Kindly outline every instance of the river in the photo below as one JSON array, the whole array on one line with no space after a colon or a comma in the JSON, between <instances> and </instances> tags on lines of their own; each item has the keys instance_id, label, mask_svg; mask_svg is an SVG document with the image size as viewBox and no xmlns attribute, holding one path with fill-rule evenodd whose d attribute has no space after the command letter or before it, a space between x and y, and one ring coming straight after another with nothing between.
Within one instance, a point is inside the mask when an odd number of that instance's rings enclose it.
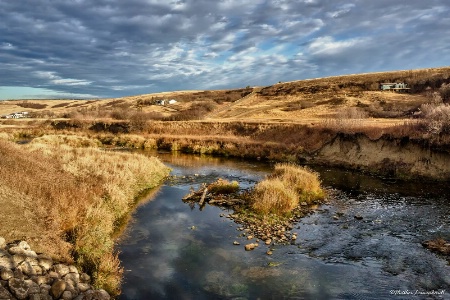
<instances>
[{"instance_id":1,"label":"river","mask_svg":"<svg viewBox=\"0 0 450 300\"><path fill-rule=\"evenodd\" d=\"M181 198L188 193L191 187L197 188L202 182L211 182L220 177L240 182L241 187L249 187L270 172L271 166L265 163L219 158L158 153L159 157L173 169L174 178L168 180L151 198L142 202L133 215L132 220L118 246L124 271L121 299L303 299L450 299L450 267L445 259L422 247L421 242L438 237L450 240L450 192L447 184L427 183L403 183L336 169L316 168L330 196L327 203L295 225L293 231L299 233L294 245L272 245L273 255L264 254L270 248L262 243L253 251L244 251L246 239L240 236L239 225L226 217L231 211L208 205L202 210L182 202ZM238 240L239 246L232 244Z\"/></svg>"}]
</instances>

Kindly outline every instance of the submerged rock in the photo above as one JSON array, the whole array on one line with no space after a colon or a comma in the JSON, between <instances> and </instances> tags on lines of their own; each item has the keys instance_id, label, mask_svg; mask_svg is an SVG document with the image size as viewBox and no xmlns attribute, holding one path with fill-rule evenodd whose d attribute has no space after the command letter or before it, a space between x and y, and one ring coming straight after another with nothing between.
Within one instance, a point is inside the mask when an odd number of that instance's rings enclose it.
<instances>
[{"instance_id":1,"label":"submerged rock","mask_svg":"<svg viewBox=\"0 0 450 300\"><path fill-rule=\"evenodd\" d=\"M438 239L422 242L422 246L432 251L443 255L450 256L450 242L448 242L441 238L438 238Z\"/></svg>"},{"instance_id":2,"label":"submerged rock","mask_svg":"<svg viewBox=\"0 0 450 300\"><path fill-rule=\"evenodd\" d=\"M245 245L245 250L247 251L251 251L255 249L258 245L257 243L252 243Z\"/></svg>"}]
</instances>

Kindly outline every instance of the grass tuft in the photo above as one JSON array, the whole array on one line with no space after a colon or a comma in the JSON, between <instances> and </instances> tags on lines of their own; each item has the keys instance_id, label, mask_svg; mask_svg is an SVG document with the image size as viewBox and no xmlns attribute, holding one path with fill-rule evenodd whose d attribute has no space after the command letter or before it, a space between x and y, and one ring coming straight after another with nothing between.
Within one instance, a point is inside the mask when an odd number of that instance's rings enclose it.
<instances>
[{"instance_id":1,"label":"grass tuft","mask_svg":"<svg viewBox=\"0 0 450 300\"><path fill-rule=\"evenodd\" d=\"M208 190L211 194L217 195L222 194L222 195L227 194L232 194L238 192L239 188L239 183L236 181L228 182L230 181L220 178L218 180L212 183L207 186Z\"/></svg>"},{"instance_id":2,"label":"grass tuft","mask_svg":"<svg viewBox=\"0 0 450 300\"><path fill-rule=\"evenodd\" d=\"M251 208L260 214L267 214L269 213L281 215L289 213L294 209L302 202L309 204L313 202L324 198L325 194L320 185L320 181L317 173L311 171L304 167L285 163L281 163L276 165L273 173L266 179L255 185L251 198Z\"/></svg>"},{"instance_id":3,"label":"grass tuft","mask_svg":"<svg viewBox=\"0 0 450 300\"><path fill-rule=\"evenodd\" d=\"M297 195L294 190L288 187L285 182L277 178L273 178L264 180L255 185L253 195L254 201L253 199L252 209L256 211L257 213L262 214L274 213L275 214L284 214L291 211L299 204Z\"/></svg>"}]
</instances>

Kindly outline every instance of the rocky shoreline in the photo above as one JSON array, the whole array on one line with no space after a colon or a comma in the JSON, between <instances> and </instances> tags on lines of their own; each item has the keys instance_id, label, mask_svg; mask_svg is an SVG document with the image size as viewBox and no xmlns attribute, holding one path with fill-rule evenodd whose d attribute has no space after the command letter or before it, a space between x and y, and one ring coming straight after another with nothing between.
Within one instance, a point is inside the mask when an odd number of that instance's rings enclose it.
<instances>
[{"instance_id":1,"label":"rocky shoreline","mask_svg":"<svg viewBox=\"0 0 450 300\"><path fill-rule=\"evenodd\" d=\"M254 250L261 242L269 247L266 253L268 255L272 255L272 246L277 245L295 244L297 239L297 232L294 230L300 228L297 224L300 220L300 219L313 212L316 204L312 206L302 202L293 212L291 217L285 218L272 219L268 222L264 219L242 213L238 210L233 213L225 216L241 226L236 229L241 232L238 236L246 239L248 243L244 245L244 250L249 251ZM240 243L234 240L233 245L239 245ZM221 215L222 217L226 215Z\"/></svg>"},{"instance_id":2,"label":"rocky shoreline","mask_svg":"<svg viewBox=\"0 0 450 300\"><path fill-rule=\"evenodd\" d=\"M51 300L55 299L74 300L109 300L110 296L104 289L97 290L92 287L90 275L84 273L80 273L75 266L55 262L48 256L44 254L38 254L32 250L26 241L15 241L10 243L6 243L5 239L0 236L0 299L14 299Z\"/></svg>"}]
</instances>

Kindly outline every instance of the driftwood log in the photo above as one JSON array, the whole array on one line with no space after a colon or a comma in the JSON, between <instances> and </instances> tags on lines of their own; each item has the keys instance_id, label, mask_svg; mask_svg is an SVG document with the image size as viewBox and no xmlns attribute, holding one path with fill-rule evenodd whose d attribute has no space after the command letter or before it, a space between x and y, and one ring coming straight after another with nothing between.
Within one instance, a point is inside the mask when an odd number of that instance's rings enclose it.
<instances>
[{"instance_id":1,"label":"driftwood log","mask_svg":"<svg viewBox=\"0 0 450 300\"><path fill-rule=\"evenodd\" d=\"M208 190L209 189L205 188L202 194L200 201L199 200L199 205L202 206L204 205L205 198L208 191Z\"/></svg>"},{"instance_id":2,"label":"driftwood log","mask_svg":"<svg viewBox=\"0 0 450 300\"><path fill-rule=\"evenodd\" d=\"M245 203L244 200L236 198L235 194L226 195L224 194L215 194L210 192L206 186L207 185L202 185L197 191L191 190L189 194L182 198L183 202L198 203L201 208L207 203L211 205L228 206L233 206L243 204Z\"/></svg>"}]
</instances>

